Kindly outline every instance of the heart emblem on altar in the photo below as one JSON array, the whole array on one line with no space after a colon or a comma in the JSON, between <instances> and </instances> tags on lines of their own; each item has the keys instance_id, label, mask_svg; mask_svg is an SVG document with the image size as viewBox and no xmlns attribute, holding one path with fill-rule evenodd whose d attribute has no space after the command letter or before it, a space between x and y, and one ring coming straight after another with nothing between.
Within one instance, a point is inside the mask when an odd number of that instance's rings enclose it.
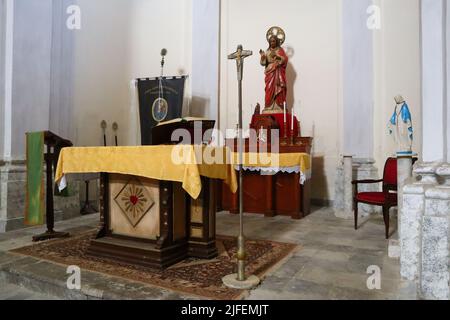
<instances>
[{"instance_id":1,"label":"heart emblem on altar","mask_svg":"<svg viewBox=\"0 0 450 320\"><path fill-rule=\"evenodd\" d=\"M130 197L130 201L134 206L139 202L139 198L138 197L133 195L133 196Z\"/></svg>"},{"instance_id":2,"label":"heart emblem on altar","mask_svg":"<svg viewBox=\"0 0 450 320\"><path fill-rule=\"evenodd\" d=\"M142 184L137 178L133 178L127 183L115 197L114 200L128 220L133 227L135 228L149 211L155 203L151 197L149 192Z\"/></svg>"}]
</instances>

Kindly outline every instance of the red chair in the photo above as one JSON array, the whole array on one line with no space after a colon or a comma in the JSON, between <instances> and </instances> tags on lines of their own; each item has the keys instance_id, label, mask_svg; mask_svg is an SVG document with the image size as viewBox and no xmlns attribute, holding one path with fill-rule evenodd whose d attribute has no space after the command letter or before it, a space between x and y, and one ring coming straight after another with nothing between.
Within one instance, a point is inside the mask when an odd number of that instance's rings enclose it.
<instances>
[{"instance_id":1,"label":"red chair","mask_svg":"<svg viewBox=\"0 0 450 320\"><path fill-rule=\"evenodd\" d=\"M362 180L352 181L352 185L355 185L354 196L354 206L355 230L357 230L358 216L358 204L361 203L383 207L383 214L385 226L386 239L389 239L389 211L391 207L397 206L397 158L388 158L385 164L383 176L383 179L379 180ZM382 192L364 192L358 193L358 184L374 184L376 183L383 183Z\"/></svg>"}]
</instances>

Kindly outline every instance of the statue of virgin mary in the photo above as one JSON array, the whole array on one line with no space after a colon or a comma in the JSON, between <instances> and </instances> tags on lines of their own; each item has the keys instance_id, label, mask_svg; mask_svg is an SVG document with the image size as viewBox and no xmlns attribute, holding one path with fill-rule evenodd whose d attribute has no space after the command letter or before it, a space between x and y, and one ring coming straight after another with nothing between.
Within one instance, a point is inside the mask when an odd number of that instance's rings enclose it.
<instances>
[{"instance_id":1,"label":"statue of virgin mary","mask_svg":"<svg viewBox=\"0 0 450 320\"><path fill-rule=\"evenodd\" d=\"M401 95L395 97L396 106L393 114L388 124L389 133L393 136L395 141L397 144L397 151L401 153L412 153L413 133L412 117L408 105Z\"/></svg>"}]
</instances>

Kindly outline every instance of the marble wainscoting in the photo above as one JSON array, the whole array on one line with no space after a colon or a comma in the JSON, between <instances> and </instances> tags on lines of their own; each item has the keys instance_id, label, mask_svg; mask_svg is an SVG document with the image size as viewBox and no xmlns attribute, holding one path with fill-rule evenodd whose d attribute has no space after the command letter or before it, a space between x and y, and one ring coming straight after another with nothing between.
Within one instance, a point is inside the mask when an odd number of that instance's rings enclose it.
<instances>
[{"instance_id":1,"label":"marble wainscoting","mask_svg":"<svg viewBox=\"0 0 450 320\"><path fill-rule=\"evenodd\" d=\"M0 163L0 233L18 229L25 228L24 222L24 218L26 195L26 167L23 161L7 162ZM69 183L70 196L66 197L54 197L55 221L66 220L80 215L80 189L78 181Z\"/></svg>"},{"instance_id":2,"label":"marble wainscoting","mask_svg":"<svg viewBox=\"0 0 450 320\"><path fill-rule=\"evenodd\" d=\"M415 166L414 177L408 181L403 189L403 211L402 209L400 243L401 249L400 262L401 266L400 271L403 278L416 281L418 294L422 299L439 299L446 300L450 299L450 175L450 164L438 163L422 163Z\"/></svg>"}]
</instances>

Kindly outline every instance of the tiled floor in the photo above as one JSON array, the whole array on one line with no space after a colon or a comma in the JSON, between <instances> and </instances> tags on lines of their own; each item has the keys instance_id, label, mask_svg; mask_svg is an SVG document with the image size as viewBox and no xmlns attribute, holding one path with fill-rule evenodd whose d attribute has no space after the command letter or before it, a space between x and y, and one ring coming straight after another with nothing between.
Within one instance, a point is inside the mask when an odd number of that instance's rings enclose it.
<instances>
[{"instance_id":1,"label":"tiled floor","mask_svg":"<svg viewBox=\"0 0 450 320\"><path fill-rule=\"evenodd\" d=\"M309 216L303 220L295 221L285 217L263 218L258 215L247 215L245 221L246 225L245 232L247 237L269 239L277 241L297 243L301 245L301 249L297 252L277 270L265 279L261 286L251 292L250 299L416 299L416 288L414 282L402 281L399 274L399 261L388 257L388 242L384 237L384 225L381 215L372 217L361 224L359 230L353 230L353 220L344 220L336 218L331 208L317 209ZM221 214L218 219L218 233L231 235L236 234L238 223L237 217L226 214ZM378 266L381 271L381 290L370 290L367 286L367 280L372 274L367 273L369 266ZM395 221L391 221L392 226L396 225Z\"/></svg>"},{"instance_id":2,"label":"tiled floor","mask_svg":"<svg viewBox=\"0 0 450 320\"><path fill-rule=\"evenodd\" d=\"M4 284L0 286L0 300L55 300L58 298L49 296L28 290L19 286L11 284Z\"/></svg>"},{"instance_id":3,"label":"tiled floor","mask_svg":"<svg viewBox=\"0 0 450 320\"><path fill-rule=\"evenodd\" d=\"M326 208L316 209L312 214L303 220L292 220L287 217L266 218L260 215L245 215L245 233L248 238L258 238L299 244L299 250L283 261L266 277L261 285L250 293L249 299L389 299L416 299L415 283L400 280L398 260L388 258L387 253L388 241L384 239L384 227L381 215L373 217L362 223L358 231L353 230L353 221L337 219L332 209ZM37 228L0 235L0 252L28 244L31 234L39 233ZM239 222L238 216L219 212L217 219L217 233L224 235L237 235ZM17 299L45 299L45 295L35 294L19 287L7 284L0 287L0 299L10 298ZM367 285L368 275L367 270L369 266L378 266L381 271L381 290L368 290ZM64 222L58 224L58 230L96 224L99 216L95 215ZM161 299L186 298L179 295L167 293L160 295ZM395 220L390 224L395 226Z\"/></svg>"}]
</instances>

